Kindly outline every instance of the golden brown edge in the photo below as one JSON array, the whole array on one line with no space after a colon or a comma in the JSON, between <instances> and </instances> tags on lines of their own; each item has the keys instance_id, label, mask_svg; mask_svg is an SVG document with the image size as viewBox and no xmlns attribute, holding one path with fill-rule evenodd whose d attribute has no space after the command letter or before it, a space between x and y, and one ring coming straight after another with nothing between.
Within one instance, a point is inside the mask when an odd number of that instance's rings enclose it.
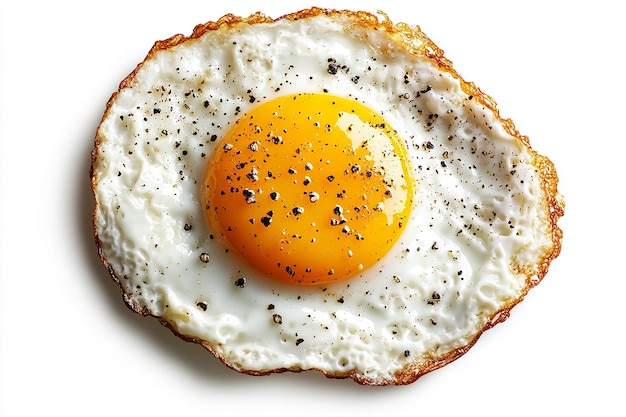
<instances>
[{"instance_id":1,"label":"golden brown edge","mask_svg":"<svg viewBox=\"0 0 626 417\"><path fill-rule=\"evenodd\" d=\"M396 373L396 378L392 380L369 379L352 372L333 374L321 369L315 369L329 378L351 378L359 384L368 385L403 385L412 383L422 376L446 365L459 358L471 348L485 331L507 319L512 308L524 299L529 290L540 282L547 272L550 264L560 253L563 234L557 223L564 214L564 203L557 189L558 179L553 163L545 156L540 155L531 148L528 137L520 134L511 119L502 118L494 100L482 91L473 83L465 81L454 69L451 62L444 55L444 51L438 47L416 26L400 23L394 25L384 13L378 12L383 16L382 20L369 12L318 8L311 8L284 15L275 19L258 12L246 18L228 14L215 21L197 25L189 37L179 34L168 39L156 42L145 58L120 84L107 103L102 119L104 120L117 94L123 89L131 86L137 73L146 61L159 51L168 49L200 36L207 32L241 24L269 23L281 20L297 20L321 15L349 17L357 25L369 27L388 32L409 51L418 56L425 56L436 62L441 70L447 72L460 81L462 90L493 112L497 120L501 122L507 132L522 142L532 154L540 176L541 187L546 196L552 231L552 247L539 262L538 269L524 271L518 266L512 266L526 276L526 283L519 297L492 315L484 328L467 345L456 349L441 357L436 357L420 363L412 363ZM173 324L160 317L154 316L177 336L186 341L200 344L227 366L239 372L251 375L265 375L289 371L300 372L301 368L285 368L264 372L247 370L230 363L213 349L208 342L180 334ZM104 257L96 226L98 204L97 199L93 214L93 230L99 257L109 273L120 289L125 303L131 310L144 316L152 316L151 312L136 305L123 290L120 280ZM95 195L94 165L98 154L100 129L98 127L91 156L90 176L92 184L92 191Z\"/></svg>"}]
</instances>

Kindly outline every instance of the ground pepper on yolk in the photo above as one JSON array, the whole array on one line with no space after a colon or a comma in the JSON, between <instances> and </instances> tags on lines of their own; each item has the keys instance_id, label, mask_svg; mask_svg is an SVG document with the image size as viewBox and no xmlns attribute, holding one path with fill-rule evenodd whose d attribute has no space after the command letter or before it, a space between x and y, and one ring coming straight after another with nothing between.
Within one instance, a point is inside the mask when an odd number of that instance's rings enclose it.
<instances>
[{"instance_id":1,"label":"ground pepper on yolk","mask_svg":"<svg viewBox=\"0 0 626 417\"><path fill-rule=\"evenodd\" d=\"M383 118L359 102L327 94L306 93L280 97L257 106L240 118L219 144L208 163L202 185L202 197L205 204L204 214L212 230L218 230L226 245L257 269L274 279L295 284L324 284L349 278L380 260L396 242L407 222L411 211L414 186L404 143Z\"/></svg>"}]
</instances>

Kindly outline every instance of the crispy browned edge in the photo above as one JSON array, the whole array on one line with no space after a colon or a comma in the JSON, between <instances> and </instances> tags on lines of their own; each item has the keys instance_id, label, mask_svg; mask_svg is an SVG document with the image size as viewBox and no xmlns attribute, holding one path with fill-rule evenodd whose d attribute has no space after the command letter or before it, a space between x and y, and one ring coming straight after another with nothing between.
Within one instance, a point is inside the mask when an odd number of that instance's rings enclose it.
<instances>
[{"instance_id":1,"label":"crispy browned edge","mask_svg":"<svg viewBox=\"0 0 626 417\"><path fill-rule=\"evenodd\" d=\"M197 25L189 37L179 34L168 39L156 42L144 60L120 84L118 91L113 93L107 104L102 120L106 117L115 98L122 89L132 86L136 75L146 61L150 59L159 51L166 50L192 39L197 38L208 32L241 24L251 24L268 23L280 20L298 20L321 15L350 17L352 24L386 31L391 34L398 43L417 56L429 58L437 64L442 71L447 72L459 80L464 91L492 111L508 132L526 146L534 157L534 164L537 168L545 197L546 210L549 211L552 246L551 250L547 251L536 267L531 270L523 270L517 266L518 271L526 275L526 283L519 297L503 307L492 316L484 328L467 345L450 352L441 357L433 357L423 361L411 363L395 374L395 379L387 380L369 379L354 372L340 373L331 373L321 369L315 369L330 378L351 378L359 384L368 385L403 385L412 383L422 376L446 365L462 356L474 345L484 331L507 319L512 308L523 299L530 289L539 283L547 272L550 264L559 254L561 249L562 231L557 225L557 221L564 213L564 204L557 189L558 179L554 166L550 160L531 149L528 137L521 135L515 127L512 121L501 117L495 101L472 83L464 80L456 71L441 49L434 44L421 30L418 26L410 26L404 23L393 24L384 13L380 12L382 19L368 12L311 8L284 15L275 19L258 12L246 18L228 14L213 22ZM200 344L227 366L239 372L251 375L264 375L288 371L301 372L301 368L285 368L264 372L247 370L231 363L215 351L209 343L200 339L180 334L173 324L160 317L156 317L165 326L183 340ZM118 276L104 257L96 226L97 201L93 216L93 227L96 244L100 258L112 278L120 288L125 303L132 311L145 316L152 316L150 311L135 304L123 290ZM93 175L93 165L98 157L99 139L99 128L94 141L90 174L92 189L95 197L95 181Z\"/></svg>"}]
</instances>

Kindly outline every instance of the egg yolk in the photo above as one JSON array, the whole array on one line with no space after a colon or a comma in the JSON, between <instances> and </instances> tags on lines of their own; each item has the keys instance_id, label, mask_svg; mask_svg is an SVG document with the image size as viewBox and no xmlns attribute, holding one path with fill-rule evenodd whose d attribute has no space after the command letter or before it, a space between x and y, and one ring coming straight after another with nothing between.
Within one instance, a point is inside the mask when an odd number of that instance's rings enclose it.
<instances>
[{"instance_id":1,"label":"egg yolk","mask_svg":"<svg viewBox=\"0 0 626 417\"><path fill-rule=\"evenodd\" d=\"M297 284L326 284L351 277L380 260L394 244L406 226L411 211L414 186L405 147L391 126L378 114L356 101L327 94L307 94L280 97L259 105L238 120L216 148L209 161L202 183L202 196L205 207L204 214L212 230L218 231L228 247L261 272L279 281Z\"/></svg>"}]
</instances>

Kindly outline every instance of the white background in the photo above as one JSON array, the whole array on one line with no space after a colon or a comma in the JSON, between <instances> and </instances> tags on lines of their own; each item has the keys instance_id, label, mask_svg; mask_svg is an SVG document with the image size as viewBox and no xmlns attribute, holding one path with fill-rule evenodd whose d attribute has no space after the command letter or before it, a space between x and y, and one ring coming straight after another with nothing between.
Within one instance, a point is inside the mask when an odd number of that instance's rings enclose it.
<instances>
[{"instance_id":1,"label":"white background","mask_svg":"<svg viewBox=\"0 0 626 417\"><path fill-rule=\"evenodd\" d=\"M120 82L146 54L154 41L179 33L190 34L195 24L216 19L228 12L245 16L259 9L274 17L314 4L309 1L272 2L232 1L132 1L80 2L58 1L7 1L2 3L2 70L0 228L1 313L0 414L4 416L91 416L232 415L236 412L260 416L383 415L543 416L624 415L624 376L626 372L623 341L626 294L624 182L626 149L623 14L618 2L478 1L318 1L315 5L387 12L392 20L418 24L444 50L460 73L496 99L504 117L512 117L521 133L529 136L535 149L553 159L560 177L560 189L567 201L566 214L560 223L565 233L562 253L542 283L513 311L509 320L487 332L470 352L452 364L404 387L362 387L349 380L329 380L314 372L251 377L232 372L198 346L180 341L153 319L140 317L126 308L117 289L98 260L91 231L92 198L88 174L93 137L108 98Z\"/></svg>"}]
</instances>

